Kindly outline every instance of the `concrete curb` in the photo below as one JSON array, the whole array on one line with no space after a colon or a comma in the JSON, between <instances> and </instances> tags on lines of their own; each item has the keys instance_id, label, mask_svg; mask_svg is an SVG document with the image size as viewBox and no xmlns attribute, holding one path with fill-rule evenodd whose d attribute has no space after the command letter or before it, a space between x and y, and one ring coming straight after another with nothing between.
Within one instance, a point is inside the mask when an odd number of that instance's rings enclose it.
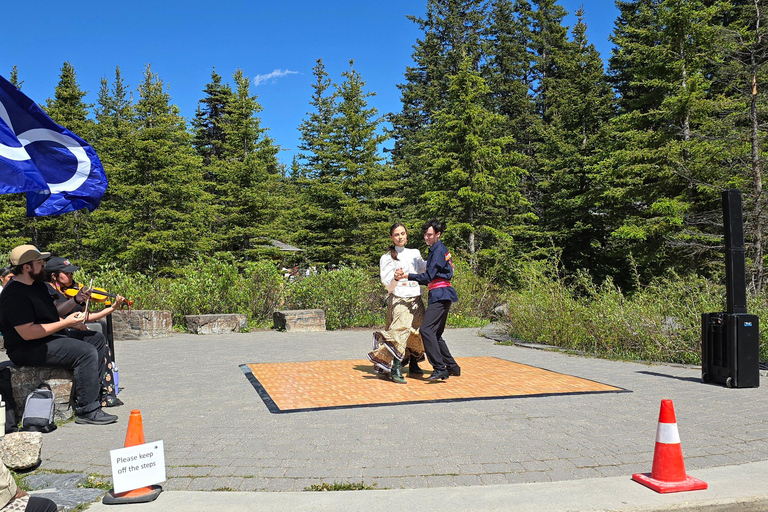
<instances>
[{"instance_id":1,"label":"concrete curb","mask_svg":"<svg viewBox=\"0 0 768 512\"><path fill-rule=\"evenodd\" d=\"M408 505L415 507L432 507L442 511L513 512L609 512L650 512L674 510L713 512L724 510L759 511L768 509L768 461L747 464L698 470L695 475L710 484L707 490L684 493L660 494L630 480L630 476L527 484L359 491L315 492L200 492L186 491L164 492L154 503L141 505L141 511L192 512L208 512L242 510L277 511L311 510L318 511L355 512L363 510L371 512L390 512ZM98 502L87 510L95 512L112 509Z\"/></svg>"}]
</instances>

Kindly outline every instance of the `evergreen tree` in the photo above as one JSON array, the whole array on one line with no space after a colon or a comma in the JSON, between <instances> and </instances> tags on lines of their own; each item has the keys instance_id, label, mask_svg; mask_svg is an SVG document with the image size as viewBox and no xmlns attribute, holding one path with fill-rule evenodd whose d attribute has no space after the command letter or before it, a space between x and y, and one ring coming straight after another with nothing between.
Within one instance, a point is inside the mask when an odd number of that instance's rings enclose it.
<instances>
[{"instance_id":1,"label":"evergreen tree","mask_svg":"<svg viewBox=\"0 0 768 512\"><path fill-rule=\"evenodd\" d=\"M114 238L108 246L103 247L102 262L121 262L138 271L172 272L175 265L187 261L200 253L207 253L212 248L207 223L210 213L210 198L202 187L201 160L194 153L184 119L180 117L176 106L170 104L170 96L164 90L163 83L148 64L138 88L139 101L134 106L135 114L132 131L125 140L125 164L113 169L108 206L112 211L121 213L103 221L113 223Z\"/></svg>"},{"instance_id":2,"label":"evergreen tree","mask_svg":"<svg viewBox=\"0 0 768 512\"><path fill-rule=\"evenodd\" d=\"M121 202L119 197L120 185L120 176L125 174L125 168L130 158L127 146L135 129L134 124L134 111L128 85L124 82L120 68L116 67L112 85L104 76L100 81L100 85L95 113L95 118L97 122L93 147L97 152L104 168L109 183L100 207L89 214L88 236L84 237L82 241L84 258L93 263L100 261L108 261L108 254L113 254L112 250L104 250L112 247L115 241L121 237L122 226L115 219L126 215L127 204Z\"/></svg>"},{"instance_id":3,"label":"evergreen tree","mask_svg":"<svg viewBox=\"0 0 768 512\"><path fill-rule=\"evenodd\" d=\"M46 113L57 123L63 126L88 142L93 138L94 122L88 118L89 111L94 106L83 102L87 92L82 90L77 82L75 70L70 62L65 62L62 67L59 82L55 89L54 98L49 98L46 103Z\"/></svg>"},{"instance_id":4,"label":"evergreen tree","mask_svg":"<svg viewBox=\"0 0 768 512\"><path fill-rule=\"evenodd\" d=\"M227 250L241 256L254 257L262 253L272 238L284 238L280 220L284 205L280 180L280 166L277 160L278 148L262 126L257 114L263 110L256 97L250 93L250 79L238 69L233 76L235 91L227 104L224 119L224 150L221 158L215 161L215 178L217 203L220 207L223 221L218 228L221 239L220 249Z\"/></svg>"},{"instance_id":5,"label":"evergreen tree","mask_svg":"<svg viewBox=\"0 0 768 512\"><path fill-rule=\"evenodd\" d=\"M611 78L619 94L619 116L613 123L615 146L607 148L605 161L601 165L601 179L610 184L598 207L609 219L614 254L618 260L633 255L644 278L658 274L670 266L684 270L706 267L713 258L701 256L706 237L692 223L684 230L685 219L695 219L697 210L711 209L712 189L706 185L712 182L712 160L718 160L718 150L704 135L713 111L708 63L717 50L713 21L720 7L699 0L682 3L675 0L634 0L617 3L621 14L612 39L616 45L611 58Z\"/></svg>"},{"instance_id":6,"label":"evergreen tree","mask_svg":"<svg viewBox=\"0 0 768 512\"><path fill-rule=\"evenodd\" d=\"M456 250L468 252L474 263L481 256L494 258L493 252L498 243L509 238L508 227L509 217L514 216L521 200L519 182L522 171L516 164L521 155L508 151L515 139L504 132L506 123L504 117L489 110L485 104L490 91L479 73L472 69L472 62L468 57L460 67L458 73L449 77L448 100L445 107L434 114L429 134L429 142L418 148L422 156L417 160L433 187L422 196L424 217L434 216L447 220L451 228L449 241Z\"/></svg>"},{"instance_id":7,"label":"evergreen tree","mask_svg":"<svg viewBox=\"0 0 768 512\"><path fill-rule=\"evenodd\" d=\"M727 172L727 180L721 187L742 189L744 200L745 237L747 242L749 269L752 287L759 292L765 289L767 279L765 266L767 237L766 232L768 206L763 189L763 173L766 163L766 122L768 111L763 86L768 80L768 27L765 22L765 9L761 2L740 0L730 3L723 15L721 36L723 52L720 59L713 62L714 87L722 98L717 118L718 135L725 152L721 165Z\"/></svg>"},{"instance_id":8,"label":"evergreen tree","mask_svg":"<svg viewBox=\"0 0 768 512\"><path fill-rule=\"evenodd\" d=\"M374 95L364 91L365 83L350 61L350 70L342 74L343 80L332 93L327 92L330 82L320 60L315 69L316 81L312 104L316 109L302 125L302 158L306 165L300 183L306 208L304 213L305 229L299 235L309 250L309 257L314 261L331 264L343 263L370 264L379 254L376 244L385 230L388 217L387 209L399 204L392 196L394 186L392 170L384 166L378 147L387 138L378 131L382 121L376 109L368 106L368 99Z\"/></svg>"},{"instance_id":9,"label":"evergreen tree","mask_svg":"<svg viewBox=\"0 0 768 512\"><path fill-rule=\"evenodd\" d=\"M315 79L312 98L310 104L313 108L312 112L307 112L307 118L302 123L299 128L301 135L298 147L300 151L298 155L299 174L312 178L321 178L332 173L328 166L331 162L330 153L330 137L333 120L337 113L337 98L331 89L332 82L327 73L322 59L317 59L313 72Z\"/></svg>"},{"instance_id":10,"label":"evergreen tree","mask_svg":"<svg viewBox=\"0 0 768 512\"><path fill-rule=\"evenodd\" d=\"M538 186L540 193L539 207L544 232L548 234L561 252L564 265L571 270L588 269L599 278L604 278L611 269L603 260L607 237L604 216L593 210L603 189L599 180L594 179L594 166L598 163L602 150L610 141L608 137L608 123L613 115L614 105L613 93L605 74L602 60L593 45L588 43L582 9L576 13L578 20L572 31L572 41L550 55L552 71L546 81L549 98L544 116L543 140L540 146L541 179Z\"/></svg>"},{"instance_id":11,"label":"evergreen tree","mask_svg":"<svg viewBox=\"0 0 768 512\"><path fill-rule=\"evenodd\" d=\"M413 59L415 65L406 68L405 76L406 82L398 86L401 92L402 111L390 117L394 142L393 161L401 175L406 195L406 204L415 205L418 197L431 188L418 168L413 165L419 148L428 142L427 134L435 113L444 108L449 98L449 77L457 74L463 62L468 59L471 69L478 71L483 58L483 46L482 41L487 15L482 0L428 0L424 18L410 17L424 34L414 47Z\"/></svg>"},{"instance_id":12,"label":"evergreen tree","mask_svg":"<svg viewBox=\"0 0 768 512\"><path fill-rule=\"evenodd\" d=\"M203 91L206 95L199 103L192 123L194 136L193 145L203 160L203 164L208 165L214 159L220 159L224 156L225 134L226 130L225 119L229 103L233 98L232 89L226 84L222 84L222 78L214 69L211 75L211 81Z\"/></svg>"},{"instance_id":13,"label":"evergreen tree","mask_svg":"<svg viewBox=\"0 0 768 512\"><path fill-rule=\"evenodd\" d=\"M23 83L24 82L19 80L18 75L18 70L16 65L14 65L10 73L9 78L9 82L19 89L21 89Z\"/></svg>"}]
</instances>

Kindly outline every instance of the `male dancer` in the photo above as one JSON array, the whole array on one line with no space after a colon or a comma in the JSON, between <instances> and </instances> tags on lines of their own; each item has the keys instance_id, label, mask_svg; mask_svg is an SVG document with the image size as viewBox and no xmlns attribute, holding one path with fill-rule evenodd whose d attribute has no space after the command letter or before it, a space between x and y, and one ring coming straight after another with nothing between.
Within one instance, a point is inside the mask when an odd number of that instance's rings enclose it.
<instances>
[{"instance_id":1,"label":"male dancer","mask_svg":"<svg viewBox=\"0 0 768 512\"><path fill-rule=\"evenodd\" d=\"M444 331L448 313L452 303L458 301L457 294L450 281L453 275L453 265L451 255L440 239L445 226L435 218L425 223L423 227L424 240L429 247L425 273L416 274L406 274L399 268L395 274L395 279L400 280L405 279L415 281L422 285L428 286L428 306L420 330L427 357L433 368L433 373L427 380L444 380L451 376L460 376L460 368L452 356L442 335Z\"/></svg>"}]
</instances>

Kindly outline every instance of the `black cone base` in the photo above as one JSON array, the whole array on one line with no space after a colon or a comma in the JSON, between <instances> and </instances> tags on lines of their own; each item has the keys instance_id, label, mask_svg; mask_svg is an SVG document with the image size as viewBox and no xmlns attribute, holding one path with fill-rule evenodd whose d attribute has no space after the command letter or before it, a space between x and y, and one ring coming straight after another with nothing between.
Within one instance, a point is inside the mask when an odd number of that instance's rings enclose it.
<instances>
[{"instance_id":1,"label":"black cone base","mask_svg":"<svg viewBox=\"0 0 768 512\"><path fill-rule=\"evenodd\" d=\"M158 485L153 485L150 492L140 496L123 497L114 495L114 489L110 490L102 499L102 503L108 505L117 504L140 503L144 503L154 501L162 491L162 487Z\"/></svg>"}]
</instances>

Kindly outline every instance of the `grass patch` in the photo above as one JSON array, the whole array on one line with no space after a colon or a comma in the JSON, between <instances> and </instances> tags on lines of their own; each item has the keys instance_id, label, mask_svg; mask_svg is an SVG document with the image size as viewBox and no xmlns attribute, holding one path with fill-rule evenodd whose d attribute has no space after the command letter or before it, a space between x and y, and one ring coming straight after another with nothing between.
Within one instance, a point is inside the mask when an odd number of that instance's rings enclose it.
<instances>
[{"instance_id":1,"label":"grass patch","mask_svg":"<svg viewBox=\"0 0 768 512\"><path fill-rule=\"evenodd\" d=\"M331 484L324 482L320 484L314 484L308 487L304 488L304 491L313 491L317 492L332 491L345 491L368 490L372 490L377 489L376 484L369 486L361 482L357 483L343 482L335 482Z\"/></svg>"},{"instance_id":2,"label":"grass patch","mask_svg":"<svg viewBox=\"0 0 768 512\"><path fill-rule=\"evenodd\" d=\"M229 487L220 487L212 490L214 492L233 492L236 490Z\"/></svg>"},{"instance_id":3,"label":"grass patch","mask_svg":"<svg viewBox=\"0 0 768 512\"><path fill-rule=\"evenodd\" d=\"M83 484L79 487L86 488L91 488L103 490L108 491L112 489L112 484L110 478L106 476L98 474L92 473L88 475L88 480Z\"/></svg>"}]
</instances>

